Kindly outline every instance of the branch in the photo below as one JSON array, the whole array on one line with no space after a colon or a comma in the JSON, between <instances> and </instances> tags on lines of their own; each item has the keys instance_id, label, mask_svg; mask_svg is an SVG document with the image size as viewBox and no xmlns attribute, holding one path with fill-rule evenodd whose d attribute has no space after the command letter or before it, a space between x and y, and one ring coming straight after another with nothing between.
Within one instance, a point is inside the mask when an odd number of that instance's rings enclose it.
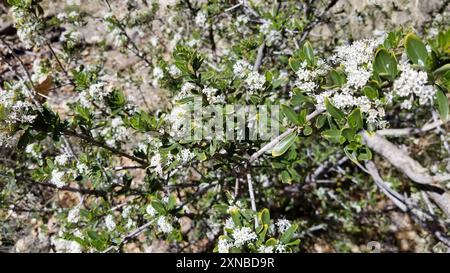
<instances>
[{"instance_id":1,"label":"branch","mask_svg":"<svg viewBox=\"0 0 450 273\"><path fill-rule=\"evenodd\" d=\"M248 160L248 163L251 163L257 159L263 154L274 147L276 145L288 135L296 129L294 128L290 128L285 131L285 132L274 139L264 146L259 150L253 154L251 156ZM310 114L306 117L307 122L308 121L321 114L324 110L320 109L316 109Z\"/></svg>"},{"instance_id":2,"label":"branch","mask_svg":"<svg viewBox=\"0 0 450 273\"><path fill-rule=\"evenodd\" d=\"M440 119L426 124L420 128L411 128L391 129L385 129L379 130L376 132L378 135L387 136L402 136L406 135L417 134L429 131L440 127L440 126L446 124L441 120Z\"/></svg>"},{"instance_id":3,"label":"branch","mask_svg":"<svg viewBox=\"0 0 450 273\"><path fill-rule=\"evenodd\" d=\"M143 168L148 166L149 164L146 160L139 158L135 156L122 151L111 147L86 135L80 134L75 131L71 130L65 130L63 133L66 135L76 137L96 146L106 149L114 153L132 160L136 162L141 164Z\"/></svg>"},{"instance_id":4,"label":"branch","mask_svg":"<svg viewBox=\"0 0 450 273\"><path fill-rule=\"evenodd\" d=\"M445 181L450 179L450 175L448 174L431 176L428 172L428 170L423 167L416 161L393 144L378 134L370 135L366 132L362 132L361 134L366 145L377 153L381 155L389 161L394 166L415 182L423 185L428 186L427 193L433 200L443 211L450 218L450 193L444 191L438 183Z\"/></svg>"}]
</instances>

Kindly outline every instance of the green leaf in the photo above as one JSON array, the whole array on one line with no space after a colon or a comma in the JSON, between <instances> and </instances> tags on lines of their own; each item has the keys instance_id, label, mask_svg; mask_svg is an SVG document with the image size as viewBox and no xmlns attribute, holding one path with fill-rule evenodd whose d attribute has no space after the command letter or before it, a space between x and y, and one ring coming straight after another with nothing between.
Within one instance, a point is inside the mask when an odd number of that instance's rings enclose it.
<instances>
[{"instance_id":1,"label":"green leaf","mask_svg":"<svg viewBox=\"0 0 450 273\"><path fill-rule=\"evenodd\" d=\"M373 69L375 74L380 76L387 77L392 80L394 79L397 74L397 62L395 56L387 51L386 49L379 49L376 54L375 57L373 64Z\"/></svg>"},{"instance_id":2,"label":"green leaf","mask_svg":"<svg viewBox=\"0 0 450 273\"><path fill-rule=\"evenodd\" d=\"M361 112L359 108L355 108L350 114L348 118L348 122L351 128L353 128L357 130L363 128L363 121Z\"/></svg>"},{"instance_id":3,"label":"green leaf","mask_svg":"<svg viewBox=\"0 0 450 273\"><path fill-rule=\"evenodd\" d=\"M336 129L330 129L322 132L322 135L323 137L331 142L336 143L340 143L341 135L341 131Z\"/></svg>"},{"instance_id":4,"label":"green leaf","mask_svg":"<svg viewBox=\"0 0 450 273\"><path fill-rule=\"evenodd\" d=\"M286 105L281 105L281 109L283 113L288 119L291 122L297 125L299 125L299 120L298 120L296 112L290 107Z\"/></svg>"},{"instance_id":5,"label":"green leaf","mask_svg":"<svg viewBox=\"0 0 450 273\"><path fill-rule=\"evenodd\" d=\"M290 59L289 57L289 64L293 71L296 72L297 72L301 65L301 61L296 58L291 57Z\"/></svg>"},{"instance_id":6,"label":"green leaf","mask_svg":"<svg viewBox=\"0 0 450 273\"><path fill-rule=\"evenodd\" d=\"M289 134L284 138L274 147L272 151L272 155L273 157L277 157L283 155L292 145L294 143L297 136L297 134L296 132L292 132Z\"/></svg>"},{"instance_id":7,"label":"green leaf","mask_svg":"<svg viewBox=\"0 0 450 273\"><path fill-rule=\"evenodd\" d=\"M283 233L280 239L280 241L284 244L285 244L289 243L298 227L298 225L297 224L293 224Z\"/></svg>"},{"instance_id":8,"label":"green leaf","mask_svg":"<svg viewBox=\"0 0 450 273\"><path fill-rule=\"evenodd\" d=\"M326 109L330 115L336 119L337 120L341 120L345 118L345 116L344 112L337 108L333 105L331 103L328 98L325 98L325 105Z\"/></svg>"},{"instance_id":9,"label":"green leaf","mask_svg":"<svg viewBox=\"0 0 450 273\"><path fill-rule=\"evenodd\" d=\"M405 37L405 46L407 55L410 60L415 64L424 67L426 66L428 57L428 53L425 45L415 34L411 33Z\"/></svg>"},{"instance_id":10,"label":"green leaf","mask_svg":"<svg viewBox=\"0 0 450 273\"><path fill-rule=\"evenodd\" d=\"M379 94L377 89L376 89L371 86L365 86L362 90L364 95L370 99L373 99L371 100L378 98Z\"/></svg>"},{"instance_id":11,"label":"green leaf","mask_svg":"<svg viewBox=\"0 0 450 273\"><path fill-rule=\"evenodd\" d=\"M309 65L315 65L315 60L313 48L312 48L311 44L308 41L304 43L303 50L307 61Z\"/></svg>"},{"instance_id":12,"label":"green leaf","mask_svg":"<svg viewBox=\"0 0 450 273\"><path fill-rule=\"evenodd\" d=\"M446 64L440 67L433 72L434 75L439 75L444 73L450 70L450 63L449 63L447 64Z\"/></svg>"},{"instance_id":13,"label":"green leaf","mask_svg":"<svg viewBox=\"0 0 450 273\"><path fill-rule=\"evenodd\" d=\"M327 116L325 115L320 115L320 116L316 118L315 126L319 129L323 127L327 119Z\"/></svg>"},{"instance_id":14,"label":"green leaf","mask_svg":"<svg viewBox=\"0 0 450 273\"><path fill-rule=\"evenodd\" d=\"M270 225L270 213L268 209L266 208L264 208L260 213L260 219L262 224L265 224Z\"/></svg>"},{"instance_id":15,"label":"green leaf","mask_svg":"<svg viewBox=\"0 0 450 273\"><path fill-rule=\"evenodd\" d=\"M291 184L292 182L291 176L290 175L288 171L284 170L283 172L282 170L281 177L282 183L287 184Z\"/></svg>"},{"instance_id":16,"label":"green leaf","mask_svg":"<svg viewBox=\"0 0 450 273\"><path fill-rule=\"evenodd\" d=\"M449 114L449 105L448 100L446 96L442 91L443 90L438 90L436 94L436 98L438 109L439 114L442 121L447 121Z\"/></svg>"},{"instance_id":17,"label":"green leaf","mask_svg":"<svg viewBox=\"0 0 450 273\"><path fill-rule=\"evenodd\" d=\"M303 128L303 133L306 137L307 136L311 135L313 131L311 126L307 125Z\"/></svg>"},{"instance_id":18,"label":"green leaf","mask_svg":"<svg viewBox=\"0 0 450 273\"><path fill-rule=\"evenodd\" d=\"M348 141L352 141L354 138L356 134L356 129L354 128L343 128L341 132L342 136L344 136Z\"/></svg>"},{"instance_id":19,"label":"green leaf","mask_svg":"<svg viewBox=\"0 0 450 273\"><path fill-rule=\"evenodd\" d=\"M265 243L266 246L275 246L277 244L277 240L274 238L269 238Z\"/></svg>"},{"instance_id":20,"label":"green leaf","mask_svg":"<svg viewBox=\"0 0 450 273\"><path fill-rule=\"evenodd\" d=\"M165 209L165 205L164 207L163 203L158 200L155 200L151 202L152 207L159 213L161 214L165 214L166 210Z\"/></svg>"}]
</instances>

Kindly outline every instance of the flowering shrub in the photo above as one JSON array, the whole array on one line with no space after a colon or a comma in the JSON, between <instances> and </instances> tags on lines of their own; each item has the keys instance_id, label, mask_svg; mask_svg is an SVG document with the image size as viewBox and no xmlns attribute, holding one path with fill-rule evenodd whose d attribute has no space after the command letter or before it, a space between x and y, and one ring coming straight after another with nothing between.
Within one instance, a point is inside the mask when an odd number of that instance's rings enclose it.
<instances>
[{"instance_id":1,"label":"flowering shrub","mask_svg":"<svg viewBox=\"0 0 450 273\"><path fill-rule=\"evenodd\" d=\"M1 216L11 229L24 219L17 214L22 211L39 223L39 236L50 237L52 251L87 252L125 251L134 241L151 251L158 241L167 244L165 251L259 252L264 253L309 251L326 241L337 251L350 251L353 246L384 238L389 213L380 213L380 208L402 211L431 236L430 250L448 246L448 217L450 213L448 144L447 123L449 114L448 95L450 87L450 39L449 20L433 21L420 32L400 26L358 41L338 36L334 42L308 41L308 36L315 26L333 19L332 12L339 1L180 1L165 7L149 1L98 1L102 11L86 12L79 6L66 6L63 11L45 10L40 0L8 0L18 41L2 38L1 51L3 64L13 71L13 77L3 77L0 92L0 142L4 155L0 166ZM382 136L405 136L395 144L416 145L425 138L425 131L432 146L406 153ZM125 68L115 64L112 49L133 62ZM98 33L81 31L94 24ZM34 56L30 66L22 59ZM383 167L382 178L375 164ZM64 101L54 102L59 95ZM9 229L5 234L14 237Z\"/></svg>"}]
</instances>

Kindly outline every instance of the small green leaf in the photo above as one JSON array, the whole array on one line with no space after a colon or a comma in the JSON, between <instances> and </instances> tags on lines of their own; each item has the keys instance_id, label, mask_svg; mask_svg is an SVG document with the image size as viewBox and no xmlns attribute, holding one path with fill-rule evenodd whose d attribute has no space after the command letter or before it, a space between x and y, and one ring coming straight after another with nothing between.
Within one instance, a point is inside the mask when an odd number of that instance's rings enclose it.
<instances>
[{"instance_id":1,"label":"small green leaf","mask_svg":"<svg viewBox=\"0 0 450 273\"><path fill-rule=\"evenodd\" d=\"M376 89L371 86L365 86L362 90L364 95L370 99L373 99L371 100L378 98L379 94L377 89Z\"/></svg>"},{"instance_id":2,"label":"small green leaf","mask_svg":"<svg viewBox=\"0 0 450 273\"><path fill-rule=\"evenodd\" d=\"M443 90L438 90L436 94L436 98L438 109L439 114L442 121L447 121L449 114L449 105L448 100L446 96L442 91Z\"/></svg>"},{"instance_id":3,"label":"small green leaf","mask_svg":"<svg viewBox=\"0 0 450 273\"><path fill-rule=\"evenodd\" d=\"M321 116L317 117L315 124L316 128L320 129L321 128L323 127L327 119L327 116L325 115L319 115Z\"/></svg>"},{"instance_id":4,"label":"small green leaf","mask_svg":"<svg viewBox=\"0 0 450 273\"><path fill-rule=\"evenodd\" d=\"M272 151L272 155L273 157L277 157L283 155L291 146L294 143L297 136L297 134L296 132L292 132L289 134L284 138L274 147Z\"/></svg>"},{"instance_id":5,"label":"small green leaf","mask_svg":"<svg viewBox=\"0 0 450 273\"><path fill-rule=\"evenodd\" d=\"M288 171L284 170L283 172L282 170L281 177L282 183L287 184L291 184L292 182L291 176L290 175Z\"/></svg>"},{"instance_id":6,"label":"small green leaf","mask_svg":"<svg viewBox=\"0 0 450 273\"><path fill-rule=\"evenodd\" d=\"M375 74L380 76L387 77L392 80L394 79L397 74L397 62L395 56L387 51L386 49L379 49L376 54L375 57L373 64L373 69Z\"/></svg>"},{"instance_id":7,"label":"small green leaf","mask_svg":"<svg viewBox=\"0 0 450 273\"><path fill-rule=\"evenodd\" d=\"M330 129L322 132L322 135L323 137L331 142L336 143L340 143L341 135L341 131L336 129Z\"/></svg>"},{"instance_id":8,"label":"small green leaf","mask_svg":"<svg viewBox=\"0 0 450 273\"><path fill-rule=\"evenodd\" d=\"M363 128L363 121L361 112L359 108L355 108L350 114L348 118L348 122L351 128L353 128L357 130Z\"/></svg>"},{"instance_id":9,"label":"small green leaf","mask_svg":"<svg viewBox=\"0 0 450 273\"><path fill-rule=\"evenodd\" d=\"M448 63L440 67L433 72L434 75L439 75L444 73L450 70L450 63Z\"/></svg>"},{"instance_id":10,"label":"small green leaf","mask_svg":"<svg viewBox=\"0 0 450 273\"><path fill-rule=\"evenodd\" d=\"M344 112L337 108L333 105L331 103L328 98L325 98L325 106L328 112L333 117L337 120L341 120L345 118L345 116Z\"/></svg>"},{"instance_id":11,"label":"small green leaf","mask_svg":"<svg viewBox=\"0 0 450 273\"><path fill-rule=\"evenodd\" d=\"M281 109L283 113L288 119L291 122L297 125L299 125L299 120L298 120L296 112L290 107L286 105L281 105Z\"/></svg>"},{"instance_id":12,"label":"small green leaf","mask_svg":"<svg viewBox=\"0 0 450 273\"><path fill-rule=\"evenodd\" d=\"M291 68L294 72L297 72L299 69L301 65L301 61L295 58L291 57L290 59L289 57L289 64Z\"/></svg>"},{"instance_id":13,"label":"small green leaf","mask_svg":"<svg viewBox=\"0 0 450 273\"><path fill-rule=\"evenodd\" d=\"M161 214L165 214L166 210L163 204L159 200L155 200L151 202L152 207L159 213Z\"/></svg>"},{"instance_id":14,"label":"small green leaf","mask_svg":"<svg viewBox=\"0 0 450 273\"><path fill-rule=\"evenodd\" d=\"M410 60L415 64L423 67L427 64L428 54L425 44L424 44L415 34L411 33L405 37L405 46L407 55Z\"/></svg>"},{"instance_id":15,"label":"small green leaf","mask_svg":"<svg viewBox=\"0 0 450 273\"><path fill-rule=\"evenodd\" d=\"M307 136L311 135L313 131L311 126L307 125L303 128L303 133L306 137Z\"/></svg>"},{"instance_id":16,"label":"small green leaf","mask_svg":"<svg viewBox=\"0 0 450 273\"><path fill-rule=\"evenodd\" d=\"M260 212L261 218L260 216L261 220L261 223L264 224L270 225L270 213L268 209L266 208L265 208Z\"/></svg>"},{"instance_id":17,"label":"small green leaf","mask_svg":"<svg viewBox=\"0 0 450 273\"><path fill-rule=\"evenodd\" d=\"M284 244L285 244L289 243L298 227L298 225L297 224L293 224L283 233L280 239L280 241Z\"/></svg>"},{"instance_id":18,"label":"small green leaf","mask_svg":"<svg viewBox=\"0 0 450 273\"><path fill-rule=\"evenodd\" d=\"M307 61L309 65L313 65L315 64L315 60L314 53L313 49L310 43L309 42L305 42L304 47L303 45L303 50Z\"/></svg>"}]
</instances>

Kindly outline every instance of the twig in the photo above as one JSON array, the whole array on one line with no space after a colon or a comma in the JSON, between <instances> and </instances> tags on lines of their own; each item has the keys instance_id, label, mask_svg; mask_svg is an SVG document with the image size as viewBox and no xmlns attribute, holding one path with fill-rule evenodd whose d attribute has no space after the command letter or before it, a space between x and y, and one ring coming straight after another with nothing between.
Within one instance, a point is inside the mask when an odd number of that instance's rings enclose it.
<instances>
[{"instance_id":1,"label":"twig","mask_svg":"<svg viewBox=\"0 0 450 273\"><path fill-rule=\"evenodd\" d=\"M288 135L296 129L294 128L289 128L283 133L274 139L264 146L259 150L253 154L252 154L248 160L248 163L251 163L257 159L263 154L267 151L271 149L276 145ZM321 114L325 110L321 109L315 109L312 113L307 116L306 119L308 121Z\"/></svg>"},{"instance_id":2,"label":"twig","mask_svg":"<svg viewBox=\"0 0 450 273\"><path fill-rule=\"evenodd\" d=\"M114 153L132 160L138 163L142 164L143 169L149 165L149 164L146 160L139 158L135 156L122 151L111 147L86 135L80 134L75 131L67 129L63 132L66 135L75 137L84 140L89 143L94 144L94 145L108 150Z\"/></svg>"},{"instance_id":3,"label":"twig","mask_svg":"<svg viewBox=\"0 0 450 273\"><path fill-rule=\"evenodd\" d=\"M251 204L252 209L255 213L255 228L258 228L259 226L257 215L257 210L256 206L254 193L252 181L251 174L249 173L247 173L247 179L249 192Z\"/></svg>"}]
</instances>

